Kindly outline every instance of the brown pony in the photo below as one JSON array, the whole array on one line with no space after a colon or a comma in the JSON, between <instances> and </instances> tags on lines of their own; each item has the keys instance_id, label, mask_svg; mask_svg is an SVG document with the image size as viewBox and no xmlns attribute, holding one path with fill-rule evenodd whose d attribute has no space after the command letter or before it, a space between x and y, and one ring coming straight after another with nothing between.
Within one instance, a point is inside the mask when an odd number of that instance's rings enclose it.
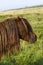
<instances>
[{"instance_id":1,"label":"brown pony","mask_svg":"<svg viewBox=\"0 0 43 65\"><path fill-rule=\"evenodd\" d=\"M33 31L32 27L31 26L28 22L27 19L20 17L16 17L18 18L10 18L5 20L1 23L0 24L0 59L2 57L3 53L9 54L8 55L9 57L10 52L14 52L14 50L19 50L20 48L20 39L23 39L24 40L32 43L36 41L37 40L37 36L36 35Z\"/></svg>"}]
</instances>

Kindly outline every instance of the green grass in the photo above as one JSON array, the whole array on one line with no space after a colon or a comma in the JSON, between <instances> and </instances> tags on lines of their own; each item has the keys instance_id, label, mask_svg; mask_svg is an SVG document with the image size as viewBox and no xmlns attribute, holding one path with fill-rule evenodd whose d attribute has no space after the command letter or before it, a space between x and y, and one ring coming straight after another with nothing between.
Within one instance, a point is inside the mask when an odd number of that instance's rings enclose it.
<instances>
[{"instance_id":1,"label":"green grass","mask_svg":"<svg viewBox=\"0 0 43 65\"><path fill-rule=\"evenodd\" d=\"M1 60L0 63L0 65L43 65L43 14L39 13L32 13L28 14L23 14L18 16L22 16L24 17L28 20L32 27L37 36L37 41L36 42L32 44L23 40L20 40L21 48L21 50L15 54L11 55L8 59L7 56L4 55ZM16 17L13 15L5 15L7 16L3 15L5 16L0 16L0 21L1 21L8 17ZM15 15L17 16L19 15Z\"/></svg>"}]
</instances>

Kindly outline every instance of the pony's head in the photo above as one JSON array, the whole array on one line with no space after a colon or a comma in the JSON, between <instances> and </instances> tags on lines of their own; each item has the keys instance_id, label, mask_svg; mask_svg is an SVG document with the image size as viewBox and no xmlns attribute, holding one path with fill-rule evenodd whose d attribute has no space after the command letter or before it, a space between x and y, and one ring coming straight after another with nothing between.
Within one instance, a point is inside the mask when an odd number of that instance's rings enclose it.
<instances>
[{"instance_id":1,"label":"pony's head","mask_svg":"<svg viewBox=\"0 0 43 65\"><path fill-rule=\"evenodd\" d=\"M37 39L37 36L36 35L33 31L32 27L31 26L28 22L27 19L26 19L22 17L18 17L16 20L19 32L19 37L24 40L27 41L32 42L30 43L34 43Z\"/></svg>"}]
</instances>

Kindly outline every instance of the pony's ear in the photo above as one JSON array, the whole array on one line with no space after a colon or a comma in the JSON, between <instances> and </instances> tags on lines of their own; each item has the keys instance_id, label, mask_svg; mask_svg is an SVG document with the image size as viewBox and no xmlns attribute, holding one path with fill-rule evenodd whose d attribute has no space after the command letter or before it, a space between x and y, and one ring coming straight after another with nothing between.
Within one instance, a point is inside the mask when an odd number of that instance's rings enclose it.
<instances>
[{"instance_id":1,"label":"pony's ear","mask_svg":"<svg viewBox=\"0 0 43 65\"><path fill-rule=\"evenodd\" d=\"M15 21L20 21L20 17L19 16L15 18Z\"/></svg>"},{"instance_id":2,"label":"pony's ear","mask_svg":"<svg viewBox=\"0 0 43 65\"><path fill-rule=\"evenodd\" d=\"M22 19L18 16L17 19L19 21Z\"/></svg>"},{"instance_id":3,"label":"pony's ear","mask_svg":"<svg viewBox=\"0 0 43 65\"><path fill-rule=\"evenodd\" d=\"M17 18L18 19L20 19L19 15Z\"/></svg>"},{"instance_id":4,"label":"pony's ear","mask_svg":"<svg viewBox=\"0 0 43 65\"><path fill-rule=\"evenodd\" d=\"M18 16L18 19L23 18L23 16Z\"/></svg>"}]
</instances>

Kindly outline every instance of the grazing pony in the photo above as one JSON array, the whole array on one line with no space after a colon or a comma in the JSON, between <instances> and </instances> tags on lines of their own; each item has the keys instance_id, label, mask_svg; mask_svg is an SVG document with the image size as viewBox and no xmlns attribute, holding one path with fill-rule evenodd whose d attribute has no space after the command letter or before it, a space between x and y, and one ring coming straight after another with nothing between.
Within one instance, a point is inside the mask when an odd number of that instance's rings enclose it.
<instances>
[{"instance_id":1,"label":"grazing pony","mask_svg":"<svg viewBox=\"0 0 43 65\"><path fill-rule=\"evenodd\" d=\"M22 39L31 43L33 43L37 40L37 36L36 35L33 31L33 30L31 26L28 22L27 19L26 19L22 17L19 17L15 18L11 18L7 19L0 23L0 60L1 58L3 54L3 53L8 54L9 57L10 52L14 52L15 49L17 52L20 48L20 39Z\"/></svg>"}]
</instances>

